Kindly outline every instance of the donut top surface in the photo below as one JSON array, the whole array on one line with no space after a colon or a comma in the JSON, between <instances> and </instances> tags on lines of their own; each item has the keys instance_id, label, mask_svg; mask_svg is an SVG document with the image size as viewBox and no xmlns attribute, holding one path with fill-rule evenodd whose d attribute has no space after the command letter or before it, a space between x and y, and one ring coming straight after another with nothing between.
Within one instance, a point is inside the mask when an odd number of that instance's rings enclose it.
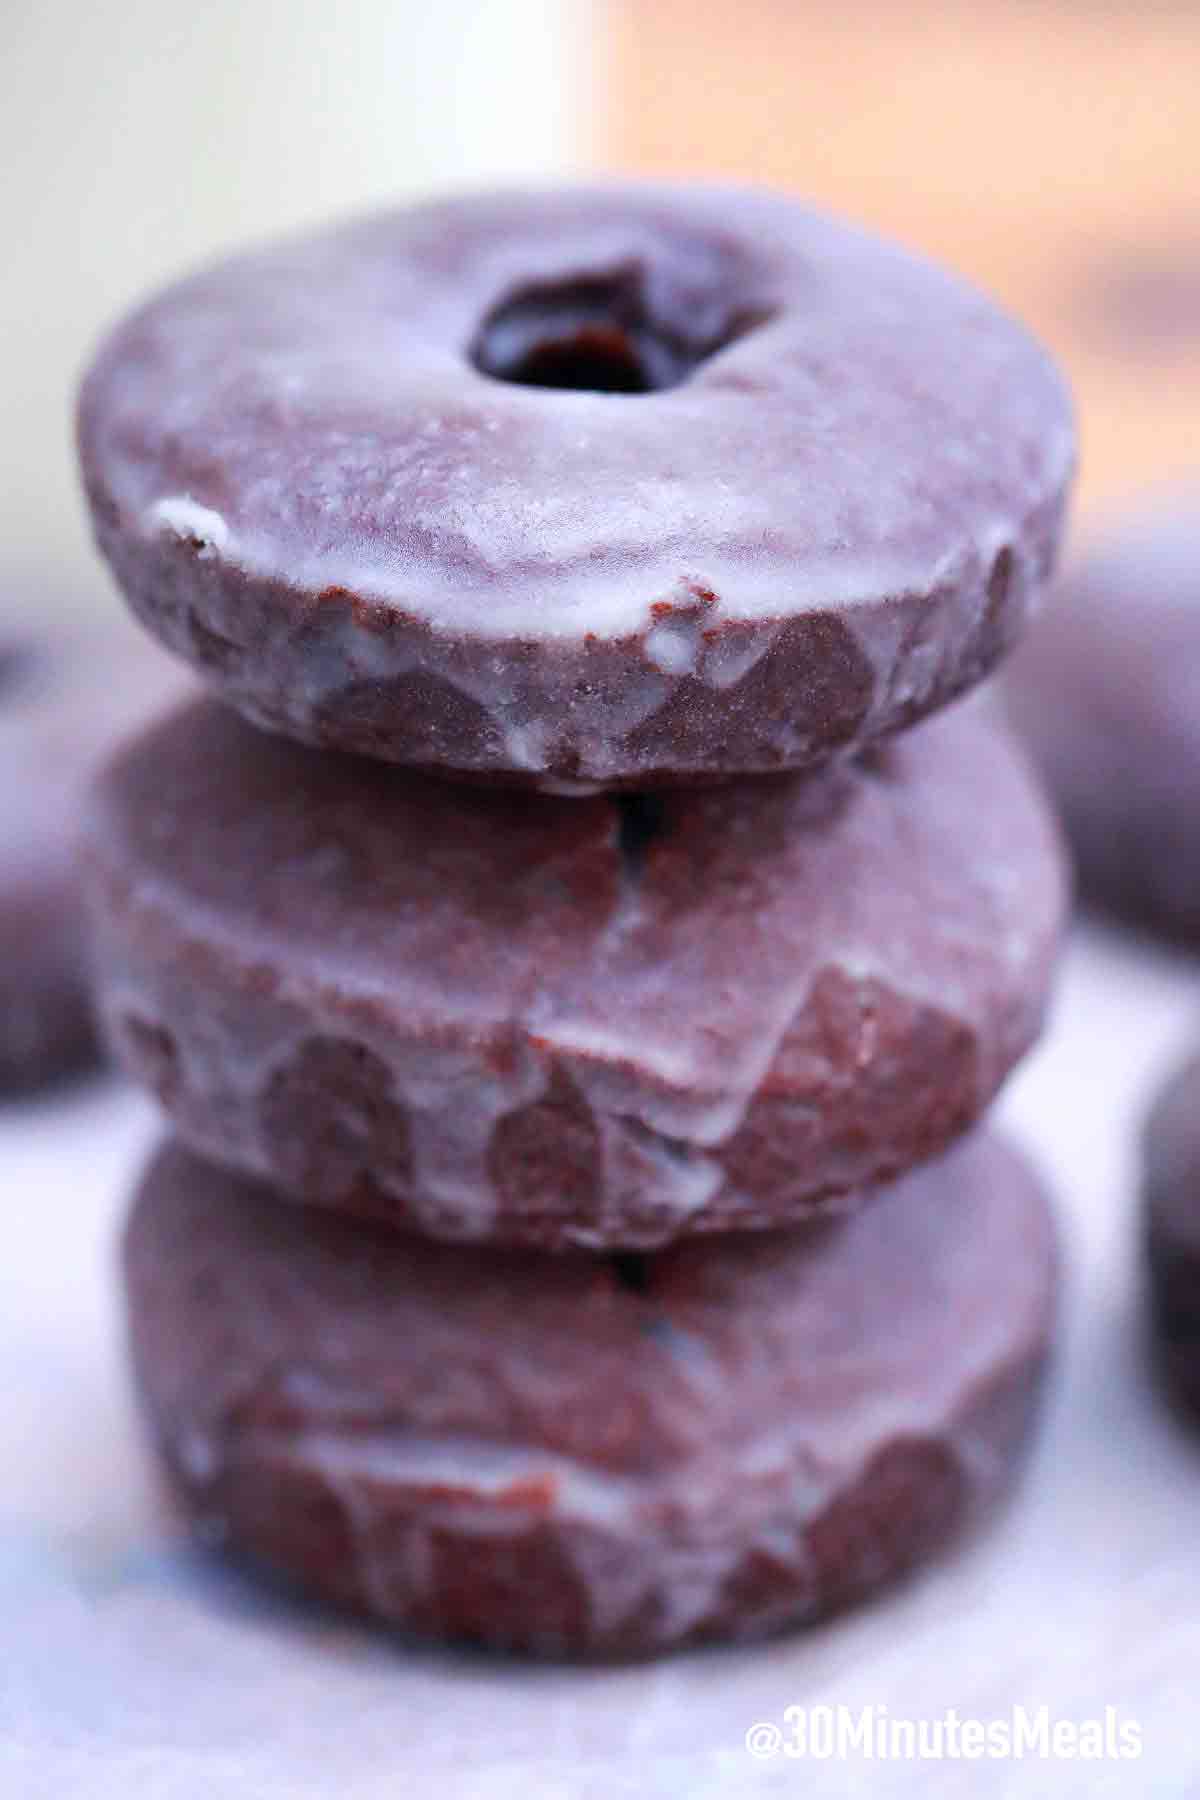
<instances>
[{"instance_id":1,"label":"donut top surface","mask_svg":"<svg viewBox=\"0 0 1200 1800\"><path fill-rule=\"evenodd\" d=\"M80 420L85 475L97 517L221 567L318 597L332 591L473 640L615 638L653 625L652 607L703 591L726 621L774 618L951 587L1029 535L1031 518L1060 506L1074 458L1069 401L1051 362L1027 334L971 288L917 257L765 191L616 186L453 199L379 214L241 256L183 280L133 314L108 339L84 384Z\"/></svg>"}]
</instances>

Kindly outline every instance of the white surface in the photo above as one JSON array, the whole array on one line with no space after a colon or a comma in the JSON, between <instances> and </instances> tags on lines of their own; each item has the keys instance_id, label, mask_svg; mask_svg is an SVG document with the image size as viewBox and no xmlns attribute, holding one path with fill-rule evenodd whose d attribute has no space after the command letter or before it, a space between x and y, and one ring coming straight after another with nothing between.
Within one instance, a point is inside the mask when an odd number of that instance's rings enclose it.
<instances>
[{"instance_id":1,"label":"white surface","mask_svg":"<svg viewBox=\"0 0 1200 1800\"><path fill-rule=\"evenodd\" d=\"M1063 1355L1039 1448L1015 1503L968 1547L901 1593L832 1628L756 1649L706 1653L633 1669L551 1669L408 1648L294 1609L196 1559L158 1498L125 1390L111 1267L112 1236L135 1166L156 1128L144 1102L110 1085L40 1107L0 1112L0 1186L12 1234L0 1291L0 1794L26 1798L346 1795L541 1800L755 1793L1182 1797L1200 1792L1195 1690L1200 1663L1200 1453L1158 1405L1140 1358L1132 1208L1136 1124L1157 1081L1200 1024L1200 966L1090 933L1067 956L1053 1032L1013 1084L1001 1109L1058 1186L1070 1276ZM887 1706L892 1717L1006 1719L1015 1703L1081 1722L1111 1705L1142 1728L1139 1761L840 1761L752 1760L742 1740L755 1720L784 1724L789 1704Z\"/></svg>"}]
</instances>

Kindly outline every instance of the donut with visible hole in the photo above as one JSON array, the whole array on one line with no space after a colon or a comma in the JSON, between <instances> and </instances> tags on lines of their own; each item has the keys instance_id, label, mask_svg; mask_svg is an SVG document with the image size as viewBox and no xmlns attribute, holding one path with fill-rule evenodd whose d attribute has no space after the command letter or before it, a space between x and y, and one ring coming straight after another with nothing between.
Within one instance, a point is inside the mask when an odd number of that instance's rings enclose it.
<instances>
[{"instance_id":1,"label":"donut with visible hole","mask_svg":"<svg viewBox=\"0 0 1200 1800\"><path fill-rule=\"evenodd\" d=\"M1014 641L1053 563L1075 453L1070 405L1054 365L1023 330L970 287L917 257L768 192L620 184L440 200L296 237L195 274L135 311L104 343L82 387L78 437L96 536L137 615L254 722L305 741L468 778L568 791L698 783L810 766L903 727L978 681Z\"/></svg>"}]
</instances>

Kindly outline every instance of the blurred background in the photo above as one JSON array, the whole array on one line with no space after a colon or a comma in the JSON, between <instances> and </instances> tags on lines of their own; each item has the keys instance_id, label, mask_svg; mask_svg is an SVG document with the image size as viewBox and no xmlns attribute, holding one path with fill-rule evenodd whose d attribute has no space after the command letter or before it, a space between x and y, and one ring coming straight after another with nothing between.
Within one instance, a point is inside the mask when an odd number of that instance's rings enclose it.
<instances>
[{"instance_id":1,"label":"blurred background","mask_svg":"<svg viewBox=\"0 0 1200 1800\"><path fill-rule=\"evenodd\" d=\"M10 247L0 291L0 367L9 421L0 494L1 561L25 580L105 591L75 496L69 413L76 374L98 332L144 288L232 244L394 195L484 181L605 170L739 177L778 183L928 249L977 279L1030 321L1063 357L1079 395L1084 441L1080 518L1149 483L1200 465L1200 6L1181 0L853 0L829 8L769 0L447 0L210 0L186 7L167 0L3 0L0 48L0 226Z\"/></svg>"},{"instance_id":2,"label":"blurred background","mask_svg":"<svg viewBox=\"0 0 1200 1800\"><path fill-rule=\"evenodd\" d=\"M0 486L0 569L63 593L107 592L107 578L91 554L74 472L71 417L75 384L97 335L148 288L225 249L345 210L438 188L520 177L547 178L581 160L590 132L584 110L594 67L588 33L600 28L584 7L524 0L176 0L0 0L0 232L10 247L0 291L0 373L9 424Z\"/></svg>"},{"instance_id":3,"label":"blurred background","mask_svg":"<svg viewBox=\"0 0 1200 1800\"><path fill-rule=\"evenodd\" d=\"M1200 8L1185 0L847 0L829 8L753 0L736 7L710 0L617 1L610 12L613 53L604 133L622 164L680 174L722 169L784 185L937 255L983 285L1034 326L1066 363L1080 407L1084 453L1078 500L1085 520L1138 486L1200 467Z\"/></svg>"}]
</instances>

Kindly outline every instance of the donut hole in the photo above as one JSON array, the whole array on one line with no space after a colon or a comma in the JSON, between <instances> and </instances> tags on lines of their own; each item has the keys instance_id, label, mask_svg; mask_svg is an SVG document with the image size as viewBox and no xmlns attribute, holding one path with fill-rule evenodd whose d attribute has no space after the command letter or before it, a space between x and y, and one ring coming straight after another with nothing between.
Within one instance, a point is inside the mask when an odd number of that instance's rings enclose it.
<instances>
[{"instance_id":1,"label":"donut hole","mask_svg":"<svg viewBox=\"0 0 1200 1800\"><path fill-rule=\"evenodd\" d=\"M640 1295L647 1293L651 1285L651 1260L644 1254L632 1251L619 1251L611 1254L609 1260L614 1280L617 1286L625 1291Z\"/></svg>"},{"instance_id":2,"label":"donut hole","mask_svg":"<svg viewBox=\"0 0 1200 1800\"><path fill-rule=\"evenodd\" d=\"M609 275L578 277L555 283L533 283L507 296L487 315L470 350L470 361L479 372L493 379L524 386L636 396L666 390L681 384L699 365L758 321L750 315L725 316L714 326L712 305L696 307L691 321L682 308L652 303L643 269L633 265Z\"/></svg>"},{"instance_id":3,"label":"donut hole","mask_svg":"<svg viewBox=\"0 0 1200 1800\"><path fill-rule=\"evenodd\" d=\"M617 846L621 861L628 875L635 879L641 875L649 847L666 832L667 824L665 800L659 795L649 792L615 794L611 797L617 816Z\"/></svg>"}]
</instances>

